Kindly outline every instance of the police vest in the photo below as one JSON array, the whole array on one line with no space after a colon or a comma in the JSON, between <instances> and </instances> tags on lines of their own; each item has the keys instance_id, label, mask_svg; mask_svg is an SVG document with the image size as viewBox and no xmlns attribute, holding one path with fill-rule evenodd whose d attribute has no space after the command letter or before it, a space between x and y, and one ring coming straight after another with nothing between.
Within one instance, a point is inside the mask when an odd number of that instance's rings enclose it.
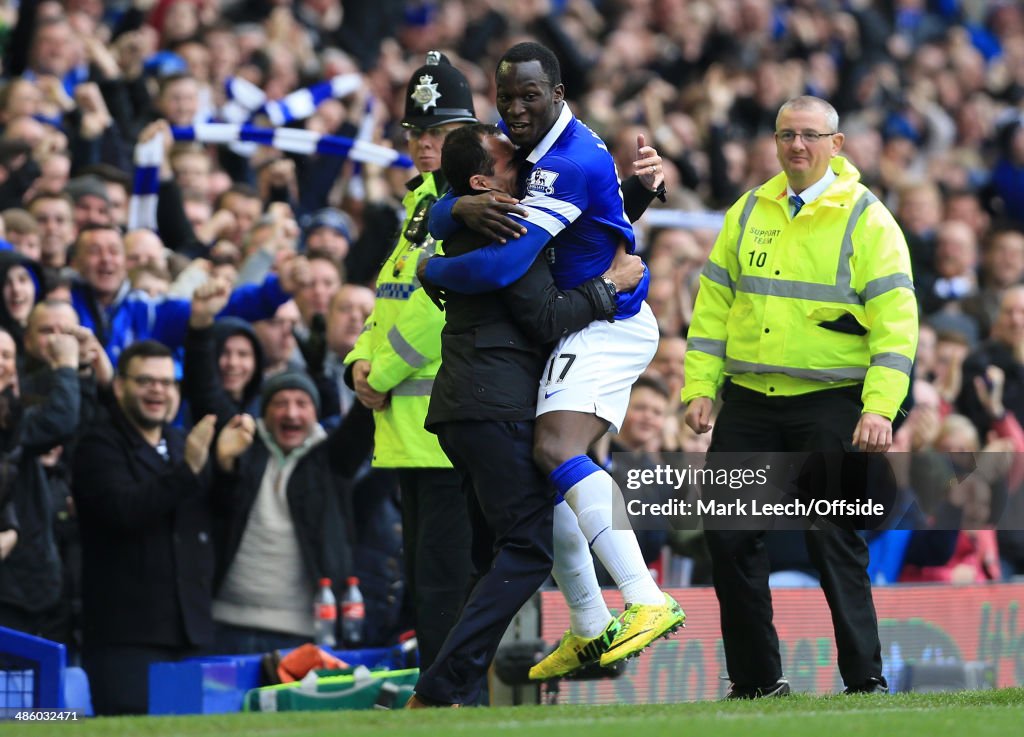
<instances>
[{"instance_id":1,"label":"police vest","mask_svg":"<svg viewBox=\"0 0 1024 737\"><path fill-rule=\"evenodd\" d=\"M371 362L370 385L378 391L390 393L390 407L375 413L375 446L372 466L388 468L452 468L451 463L440 447L436 436L424 429L431 388L440 364L440 334L444 324L444 316L419 287L415 269L420 260L440 250L440 244L432 239L427 230L428 209L448 188L443 176L425 173L409 183L410 190L403 199L406 215L394 250L384 263L378 276L375 307L353 349L344 360L346 365L363 358Z\"/></svg>"}]
</instances>

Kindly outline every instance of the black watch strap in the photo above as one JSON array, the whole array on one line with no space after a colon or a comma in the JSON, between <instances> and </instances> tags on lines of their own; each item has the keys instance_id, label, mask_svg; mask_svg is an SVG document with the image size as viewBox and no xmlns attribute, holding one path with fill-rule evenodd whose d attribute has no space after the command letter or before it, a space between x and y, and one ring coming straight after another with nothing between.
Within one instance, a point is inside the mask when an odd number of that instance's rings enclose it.
<instances>
[{"instance_id":1,"label":"black watch strap","mask_svg":"<svg viewBox=\"0 0 1024 737\"><path fill-rule=\"evenodd\" d=\"M589 282L590 290L595 306L600 312L602 318L612 322L617 311L617 305L616 298L617 292L614 283L601 277L596 277Z\"/></svg>"}]
</instances>

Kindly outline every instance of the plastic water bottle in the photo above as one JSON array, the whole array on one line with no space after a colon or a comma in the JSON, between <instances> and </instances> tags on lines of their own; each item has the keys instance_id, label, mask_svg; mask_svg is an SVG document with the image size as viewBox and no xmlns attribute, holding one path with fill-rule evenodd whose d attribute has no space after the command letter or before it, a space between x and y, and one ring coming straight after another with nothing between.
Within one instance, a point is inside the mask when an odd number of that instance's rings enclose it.
<instances>
[{"instance_id":1,"label":"plastic water bottle","mask_svg":"<svg viewBox=\"0 0 1024 737\"><path fill-rule=\"evenodd\" d=\"M359 581L358 577L348 577L347 582L347 589L341 604L342 626L342 637L346 646L356 646L362 643L364 630L365 612L364 600L358 585Z\"/></svg>"},{"instance_id":2,"label":"plastic water bottle","mask_svg":"<svg viewBox=\"0 0 1024 737\"><path fill-rule=\"evenodd\" d=\"M318 646L326 646L332 648L336 646L335 628L337 621L337 602L331 587L331 578L320 578L318 591L314 601L314 631L315 641Z\"/></svg>"}]
</instances>

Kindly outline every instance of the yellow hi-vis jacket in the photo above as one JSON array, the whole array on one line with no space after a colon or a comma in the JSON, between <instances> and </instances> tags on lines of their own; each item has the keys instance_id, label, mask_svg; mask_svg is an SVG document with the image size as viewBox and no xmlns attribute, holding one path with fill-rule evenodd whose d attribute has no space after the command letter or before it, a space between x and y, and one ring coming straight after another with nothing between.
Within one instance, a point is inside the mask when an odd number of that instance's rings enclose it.
<instances>
[{"instance_id":1,"label":"yellow hi-vis jacket","mask_svg":"<svg viewBox=\"0 0 1024 737\"><path fill-rule=\"evenodd\" d=\"M388 468L452 468L451 464L438 443L437 436L423 429L432 386L440 364L440 336L445 316L425 294L416 276L416 267L421 258L440 251L440 244L426 234L426 219L430 204L448 189L444 179L425 172L409 183L410 190L403 199L406 214L395 249L381 268L377 283L375 304L353 349L344 359L346 366L362 358L371 362L368 383L377 391L390 394L390 406L375 413L375 443L372 466ZM417 227L427 236L419 243L410 243L406 234L414 217L422 220Z\"/></svg>"},{"instance_id":2,"label":"yellow hi-vis jacket","mask_svg":"<svg viewBox=\"0 0 1024 737\"><path fill-rule=\"evenodd\" d=\"M731 207L702 274L689 334L683 402L699 397L715 398L727 375L739 386L771 396L791 396L863 382L863 411L893 418L907 392L918 333L918 317L908 249L904 236L889 211L859 181L859 171L843 157L834 157L830 164L838 177L821 196L804 206L795 218L791 217L784 172L744 196Z\"/></svg>"}]
</instances>

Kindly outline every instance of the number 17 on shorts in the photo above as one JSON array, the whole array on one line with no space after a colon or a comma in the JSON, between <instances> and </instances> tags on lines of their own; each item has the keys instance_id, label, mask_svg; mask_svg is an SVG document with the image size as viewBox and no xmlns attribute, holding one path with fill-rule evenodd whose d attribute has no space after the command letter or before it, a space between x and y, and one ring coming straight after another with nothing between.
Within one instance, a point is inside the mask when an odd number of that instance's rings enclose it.
<instances>
[{"instance_id":1,"label":"number 17 on shorts","mask_svg":"<svg viewBox=\"0 0 1024 737\"><path fill-rule=\"evenodd\" d=\"M610 423L612 431L617 431L624 417L632 385L647 367L657 348L658 340L657 323L645 302L638 315L610 323L599 320L562 339L553 351L544 369L538 392L537 416L554 411L571 411L597 415Z\"/></svg>"}]
</instances>

